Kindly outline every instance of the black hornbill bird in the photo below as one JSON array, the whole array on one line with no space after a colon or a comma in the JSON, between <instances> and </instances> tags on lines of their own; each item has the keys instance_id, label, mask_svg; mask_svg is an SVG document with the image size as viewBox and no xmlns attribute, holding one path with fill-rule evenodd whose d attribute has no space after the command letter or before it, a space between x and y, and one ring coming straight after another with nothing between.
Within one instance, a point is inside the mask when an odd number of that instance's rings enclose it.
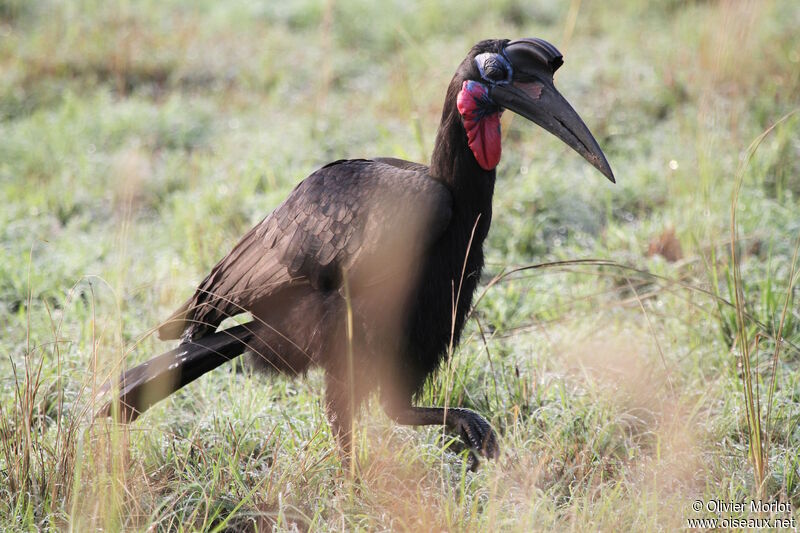
<instances>
[{"instance_id":1,"label":"black hornbill bird","mask_svg":"<svg viewBox=\"0 0 800 533\"><path fill-rule=\"evenodd\" d=\"M468 409L413 406L412 399L458 341L484 264L483 244L490 226L496 167L501 156L499 115L507 109L527 118L564 141L613 182L613 174L605 156L583 121L555 88L552 75L564 62L556 47L539 38L482 41L475 45L459 66L448 88L430 166L391 158L333 161L301 181L283 203L252 228L214 268L189 299L158 329L161 339L183 339L178 347L124 373L117 384L121 419L132 420L154 403L227 361L249 351L264 368L297 375L316 365L324 368L326 377L326 409L331 426L347 458L353 412L372 391L378 390L386 413L399 424L419 425L442 424L460 435L473 452L495 458L499 452L496 435L485 418ZM223 319L245 312L252 314L251 322L216 332ZM111 415L114 401L103 407L100 414Z\"/></svg>"}]
</instances>

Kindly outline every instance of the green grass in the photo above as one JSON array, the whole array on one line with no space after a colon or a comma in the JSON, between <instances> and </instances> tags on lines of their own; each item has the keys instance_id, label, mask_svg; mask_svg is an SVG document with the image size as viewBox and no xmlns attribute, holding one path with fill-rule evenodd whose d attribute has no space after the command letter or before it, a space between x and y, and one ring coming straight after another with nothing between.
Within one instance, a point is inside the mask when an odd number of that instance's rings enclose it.
<instances>
[{"instance_id":1,"label":"green grass","mask_svg":"<svg viewBox=\"0 0 800 533\"><path fill-rule=\"evenodd\" d=\"M768 133L745 165L750 143L800 105L800 8L790 0L757 3L671 0L652 6L631 0L596 2L346 2L133 2L0 0L0 388L0 529L235 530L249 527L322 530L672 530L685 527L694 500L780 499L800 506L800 281L795 257L800 230L800 116L792 114ZM357 422L356 477L344 470L324 417L320 372L298 381L217 370L161 403L128 428L92 421L94 392L109 375L171 347L149 335L240 236L281 201L299 180L333 158L389 155L425 161L430 154L446 85L468 48L480 38L538 36L554 42L566 56L556 83L595 133L619 180L613 187L574 153L523 119L504 120L504 139L483 293L453 358L426 387L422 402L471 407L486 415L499 432L504 457L469 473L456 444L438 429L398 427L372 401ZM682 252L676 262L648 253L651 244L672 229ZM516 267L589 258L604 260L517 271L491 283L491 279Z\"/></svg>"}]
</instances>

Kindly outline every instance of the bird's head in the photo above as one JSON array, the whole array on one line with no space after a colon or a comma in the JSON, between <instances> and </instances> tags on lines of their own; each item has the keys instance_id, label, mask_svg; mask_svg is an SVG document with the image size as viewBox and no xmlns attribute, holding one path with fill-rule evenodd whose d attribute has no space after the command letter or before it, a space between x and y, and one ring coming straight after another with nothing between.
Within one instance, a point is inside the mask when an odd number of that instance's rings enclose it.
<instances>
[{"instance_id":1,"label":"bird's head","mask_svg":"<svg viewBox=\"0 0 800 533\"><path fill-rule=\"evenodd\" d=\"M537 38L513 40L486 40L475 45L458 70L455 78L462 83L457 98L457 108L467 134L469 146L479 165L486 170L494 169L500 160L500 114L506 108L534 122L566 143L614 183L614 176L605 156L591 133L577 113L554 86L553 75L563 62L562 55L552 44Z\"/></svg>"}]
</instances>

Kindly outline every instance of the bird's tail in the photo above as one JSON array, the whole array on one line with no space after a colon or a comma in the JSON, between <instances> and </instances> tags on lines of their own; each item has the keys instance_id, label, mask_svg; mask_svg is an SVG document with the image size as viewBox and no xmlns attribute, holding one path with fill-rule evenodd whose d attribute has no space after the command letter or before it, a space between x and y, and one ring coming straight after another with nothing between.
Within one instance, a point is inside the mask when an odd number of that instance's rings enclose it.
<instances>
[{"instance_id":1,"label":"bird's tail","mask_svg":"<svg viewBox=\"0 0 800 533\"><path fill-rule=\"evenodd\" d=\"M131 422L151 406L204 374L237 357L247 350L248 344L254 337L250 324L242 324L181 345L123 373L113 388L111 382L105 384L98 394L104 396L108 391L113 389L118 398L120 421ZM98 412L96 416L112 416L116 402L112 400L105 404Z\"/></svg>"}]
</instances>

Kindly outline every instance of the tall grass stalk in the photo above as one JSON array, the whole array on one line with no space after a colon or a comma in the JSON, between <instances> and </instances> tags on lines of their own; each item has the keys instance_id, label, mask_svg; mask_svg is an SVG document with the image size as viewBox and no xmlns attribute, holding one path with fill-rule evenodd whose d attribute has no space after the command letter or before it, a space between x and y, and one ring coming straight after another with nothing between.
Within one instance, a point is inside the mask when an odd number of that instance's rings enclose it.
<instances>
[{"instance_id":1,"label":"tall grass stalk","mask_svg":"<svg viewBox=\"0 0 800 533\"><path fill-rule=\"evenodd\" d=\"M737 249L739 243L736 216L736 212L745 172L762 142L774 129L799 110L796 109L784 116L754 139L749 146L745 157L740 161L736 173L731 202L730 219L730 245L736 325L736 342L741 353L743 396L747 424L749 457L753 471L756 494L760 499L764 496L768 451L764 436L758 388L758 376L754 376L750 360L753 355L758 356L758 350L761 334L751 334L753 324L747 318L745 297L740 266L740 259ZM775 340L776 345L773 363L777 362L781 347L779 331ZM791 296L792 284L790 281L787 297L787 303Z\"/></svg>"},{"instance_id":2,"label":"tall grass stalk","mask_svg":"<svg viewBox=\"0 0 800 533\"><path fill-rule=\"evenodd\" d=\"M350 415L350 428L349 426L351 449L349 450L350 456L348 459L349 463L349 473L351 479L355 479L356 469L355 463L357 455L355 452L356 439L355 426L356 413L355 392L354 357L353 348L354 336L352 304L347 273L345 272L343 279L343 287L345 295L346 315L347 375L349 392L348 396Z\"/></svg>"},{"instance_id":3,"label":"tall grass stalk","mask_svg":"<svg viewBox=\"0 0 800 533\"><path fill-rule=\"evenodd\" d=\"M772 359L772 373L770 381L766 420L767 430L767 446L769 446L770 440L771 418L773 401L773 396L775 389L778 363L781 350L783 346L783 332L787 317L790 303L792 300L794 286L798 279L797 263L798 255L800 251L800 236L795 246L791 266L789 278L789 283L786 292L786 296L781 314L781 318L777 333L775 337L775 346Z\"/></svg>"}]
</instances>

